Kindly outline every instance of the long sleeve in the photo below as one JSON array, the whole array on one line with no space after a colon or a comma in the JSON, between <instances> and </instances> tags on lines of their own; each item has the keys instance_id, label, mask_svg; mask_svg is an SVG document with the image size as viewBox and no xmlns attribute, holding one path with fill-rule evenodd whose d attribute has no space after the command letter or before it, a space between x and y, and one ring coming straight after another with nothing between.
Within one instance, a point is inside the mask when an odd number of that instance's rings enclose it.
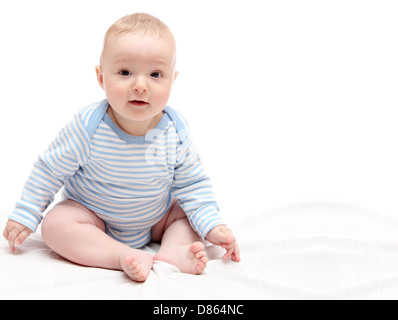
<instances>
[{"instance_id":1,"label":"long sleeve","mask_svg":"<svg viewBox=\"0 0 398 320\"><path fill-rule=\"evenodd\" d=\"M84 163L88 157L90 148L89 143L89 137L79 114L77 114L74 119L63 129L47 149L34 164L33 170L25 184L21 198L16 204L15 209L9 217L9 219L16 221L26 226L32 230L36 231L43 218L43 213L49 205L53 202L55 195L65 183Z\"/></svg>"},{"instance_id":2,"label":"long sleeve","mask_svg":"<svg viewBox=\"0 0 398 320\"><path fill-rule=\"evenodd\" d=\"M183 210L184 210L193 229L203 238L215 227L224 223L222 218L219 213L219 208L213 194L212 187L209 177L205 173L199 156L192 142L189 134L184 143L182 144L178 153L178 161L175 170L173 183L171 193L175 196Z\"/></svg>"}]
</instances>

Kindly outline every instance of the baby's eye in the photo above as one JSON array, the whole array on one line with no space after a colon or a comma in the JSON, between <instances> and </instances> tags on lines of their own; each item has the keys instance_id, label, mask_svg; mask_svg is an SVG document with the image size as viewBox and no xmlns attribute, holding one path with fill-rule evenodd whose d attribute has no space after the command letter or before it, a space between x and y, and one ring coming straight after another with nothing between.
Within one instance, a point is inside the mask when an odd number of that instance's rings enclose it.
<instances>
[{"instance_id":1,"label":"baby's eye","mask_svg":"<svg viewBox=\"0 0 398 320\"><path fill-rule=\"evenodd\" d=\"M123 76L128 76L132 74L127 70L122 70L118 73Z\"/></svg>"},{"instance_id":2,"label":"baby's eye","mask_svg":"<svg viewBox=\"0 0 398 320\"><path fill-rule=\"evenodd\" d=\"M156 78L161 78L162 76L163 75L159 72L153 72L151 75L151 77Z\"/></svg>"}]
</instances>

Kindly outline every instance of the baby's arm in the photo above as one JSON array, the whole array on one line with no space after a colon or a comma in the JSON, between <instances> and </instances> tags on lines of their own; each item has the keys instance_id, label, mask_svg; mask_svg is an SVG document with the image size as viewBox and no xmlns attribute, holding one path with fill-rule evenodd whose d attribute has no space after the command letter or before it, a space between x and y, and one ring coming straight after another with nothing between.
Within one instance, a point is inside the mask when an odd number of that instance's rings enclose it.
<instances>
[{"instance_id":1,"label":"baby's arm","mask_svg":"<svg viewBox=\"0 0 398 320\"><path fill-rule=\"evenodd\" d=\"M224 256L224 260L227 260L230 256L233 261L239 262L241 260L240 253L236 239L232 232L229 228L224 225L219 225L211 230L206 236L206 240L215 245L219 245L227 251Z\"/></svg>"},{"instance_id":2,"label":"baby's arm","mask_svg":"<svg viewBox=\"0 0 398 320\"><path fill-rule=\"evenodd\" d=\"M9 242L9 246L12 252L16 251L15 250L15 246L18 246L22 244L26 239L33 231L27 227L17 222L12 220L8 220L7 224L3 232L3 235L5 239Z\"/></svg>"},{"instance_id":3,"label":"baby's arm","mask_svg":"<svg viewBox=\"0 0 398 320\"><path fill-rule=\"evenodd\" d=\"M79 114L68 124L63 128L55 139L34 164L33 168L29 177L25 184L21 197L17 202L14 211L10 214L8 218L13 221L25 226L34 232L36 231L43 217L43 213L46 209L53 201L56 194L64 184L85 162L88 156L90 147L88 135L83 124ZM13 228L13 232L6 235L10 243L10 249L15 248L11 241L17 229Z\"/></svg>"}]
</instances>

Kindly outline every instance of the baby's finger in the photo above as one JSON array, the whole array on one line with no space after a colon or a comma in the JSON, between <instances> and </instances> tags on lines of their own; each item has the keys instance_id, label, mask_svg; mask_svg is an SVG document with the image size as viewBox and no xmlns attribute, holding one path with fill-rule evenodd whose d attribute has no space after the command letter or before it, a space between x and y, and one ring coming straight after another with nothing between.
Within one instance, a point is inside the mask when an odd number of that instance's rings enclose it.
<instances>
[{"instance_id":1,"label":"baby's finger","mask_svg":"<svg viewBox=\"0 0 398 320\"><path fill-rule=\"evenodd\" d=\"M235 248L235 249L231 256L231 258L233 261L240 262L241 260L240 255L240 251L238 246L236 243Z\"/></svg>"},{"instance_id":2,"label":"baby's finger","mask_svg":"<svg viewBox=\"0 0 398 320\"><path fill-rule=\"evenodd\" d=\"M13 253L15 250L15 240L19 234L19 231L17 229L13 229L8 235L8 240L10 249Z\"/></svg>"},{"instance_id":3,"label":"baby's finger","mask_svg":"<svg viewBox=\"0 0 398 320\"><path fill-rule=\"evenodd\" d=\"M31 232L28 230L24 230L24 231L20 233L17 237L15 241L15 245L18 246L20 246L26 239L30 234Z\"/></svg>"},{"instance_id":4,"label":"baby's finger","mask_svg":"<svg viewBox=\"0 0 398 320\"><path fill-rule=\"evenodd\" d=\"M236 248L235 247L235 244L236 242L234 237L233 236L229 238L230 242L226 242L222 243L221 247L227 250Z\"/></svg>"},{"instance_id":5,"label":"baby's finger","mask_svg":"<svg viewBox=\"0 0 398 320\"><path fill-rule=\"evenodd\" d=\"M231 256L234 251L234 250L232 247L230 250L229 248L223 258L224 260L228 260Z\"/></svg>"}]
</instances>

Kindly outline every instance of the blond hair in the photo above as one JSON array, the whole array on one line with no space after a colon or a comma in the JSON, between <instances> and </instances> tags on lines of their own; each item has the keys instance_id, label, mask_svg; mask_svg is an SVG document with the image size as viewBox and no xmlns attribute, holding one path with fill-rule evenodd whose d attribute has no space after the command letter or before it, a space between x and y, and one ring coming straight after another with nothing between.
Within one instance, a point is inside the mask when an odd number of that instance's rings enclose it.
<instances>
[{"instance_id":1,"label":"blond hair","mask_svg":"<svg viewBox=\"0 0 398 320\"><path fill-rule=\"evenodd\" d=\"M148 33L152 36L156 36L163 39L170 39L175 42L174 37L171 31L168 26L159 19L155 17L145 13L137 13L124 16L115 22L108 30L105 35L104 40L103 48L101 56L101 63L104 53L104 51L108 42L111 37L123 35L129 33L135 34L136 33L141 33L146 34Z\"/></svg>"}]
</instances>

